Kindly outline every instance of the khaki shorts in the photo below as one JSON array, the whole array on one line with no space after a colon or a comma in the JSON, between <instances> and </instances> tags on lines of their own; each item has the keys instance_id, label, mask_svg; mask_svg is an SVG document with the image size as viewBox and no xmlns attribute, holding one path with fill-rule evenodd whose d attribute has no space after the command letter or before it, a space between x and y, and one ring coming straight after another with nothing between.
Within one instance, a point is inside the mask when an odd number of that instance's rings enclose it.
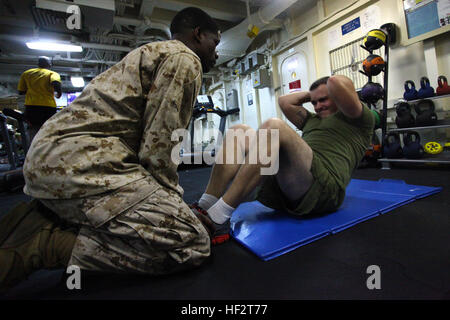
<instances>
[{"instance_id":1,"label":"khaki shorts","mask_svg":"<svg viewBox=\"0 0 450 320\"><path fill-rule=\"evenodd\" d=\"M319 157L313 156L311 172L314 179L312 184L308 191L298 200L294 202L290 201L282 192L278 184L276 176L267 176L258 190L256 197L257 200L266 206L272 208L279 210L287 211L292 214L297 215L303 215L312 213L317 214L328 213L336 211L343 202L345 195L345 191L337 184L323 164Z\"/></svg>"}]
</instances>

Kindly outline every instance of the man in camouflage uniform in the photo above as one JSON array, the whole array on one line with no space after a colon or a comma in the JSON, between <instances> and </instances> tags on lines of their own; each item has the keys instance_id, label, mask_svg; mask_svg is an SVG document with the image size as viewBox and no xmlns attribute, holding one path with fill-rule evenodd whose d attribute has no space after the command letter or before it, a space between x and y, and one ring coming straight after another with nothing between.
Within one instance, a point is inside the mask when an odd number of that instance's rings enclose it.
<instances>
[{"instance_id":1,"label":"man in camouflage uniform","mask_svg":"<svg viewBox=\"0 0 450 320\"><path fill-rule=\"evenodd\" d=\"M17 207L0 221L0 287L10 287L36 269L76 265L83 270L165 274L200 265L210 254L210 236L207 228L182 200L183 190L178 183L177 165L170 159L172 149L178 141L171 141L172 131L187 127L191 118L193 106L202 82L202 72L207 72L217 60L216 47L220 40L220 31L210 16L198 8L186 8L176 15L171 24L172 40L147 44L130 52L123 60L105 72L94 78L74 102L45 123L34 139L27 156L24 168L26 184L23 192L37 199L30 204ZM65 226L46 216L46 211L57 215Z\"/></svg>"}]
</instances>

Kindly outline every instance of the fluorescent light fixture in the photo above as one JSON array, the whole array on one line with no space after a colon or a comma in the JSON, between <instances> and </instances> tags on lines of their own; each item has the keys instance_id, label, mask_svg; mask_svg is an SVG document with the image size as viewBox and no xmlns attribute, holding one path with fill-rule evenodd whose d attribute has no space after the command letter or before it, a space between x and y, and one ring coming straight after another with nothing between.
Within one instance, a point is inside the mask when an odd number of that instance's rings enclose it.
<instances>
[{"instance_id":1,"label":"fluorescent light fixture","mask_svg":"<svg viewBox=\"0 0 450 320\"><path fill-rule=\"evenodd\" d=\"M74 87L84 87L85 83L83 77L73 77L72 75L71 80L71 82Z\"/></svg>"},{"instance_id":2,"label":"fluorescent light fixture","mask_svg":"<svg viewBox=\"0 0 450 320\"><path fill-rule=\"evenodd\" d=\"M79 52L82 52L82 47L78 45L67 44L48 41L29 41L31 42L26 42L27 47L31 49L39 50L52 51Z\"/></svg>"}]
</instances>

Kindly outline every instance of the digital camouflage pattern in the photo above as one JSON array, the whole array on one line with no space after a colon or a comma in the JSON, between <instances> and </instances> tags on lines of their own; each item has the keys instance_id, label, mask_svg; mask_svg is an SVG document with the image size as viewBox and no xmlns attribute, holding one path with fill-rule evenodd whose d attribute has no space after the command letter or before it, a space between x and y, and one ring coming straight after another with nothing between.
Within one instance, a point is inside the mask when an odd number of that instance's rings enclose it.
<instances>
[{"instance_id":1,"label":"digital camouflage pattern","mask_svg":"<svg viewBox=\"0 0 450 320\"><path fill-rule=\"evenodd\" d=\"M202 67L198 56L180 41L173 40L150 43L132 51L120 62L92 80L82 93L72 104L55 115L44 124L31 145L24 165L25 193L40 200L48 207L66 221L81 226L69 264L74 264L85 270L112 271L129 271L154 274L168 273L184 268L201 264L210 254L210 241L207 231L182 199L183 191L178 182L177 165L171 161L171 150L179 141L171 141L172 132L176 129L188 127L193 107L202 82Z\"/></svg>"},{"instance_id":2,"label":"digital camouflage pattern","mask_svg":"<svg viewBox=\"0 0 450 320\"><path fill-rule=\"evenodd\" d=\"M81 227L68 265L76 265L85 270L98 271L143 273L157 275L170 273L200 265L210 254L210 239L206 230L178 193L160 185L152 178L148 177L126 185L111 193L84 198L64 200L40 200L48 207L66 221L71 221ZM148 194L144 199L140 199L141 194Z\"/></svg>"}]
</instances>

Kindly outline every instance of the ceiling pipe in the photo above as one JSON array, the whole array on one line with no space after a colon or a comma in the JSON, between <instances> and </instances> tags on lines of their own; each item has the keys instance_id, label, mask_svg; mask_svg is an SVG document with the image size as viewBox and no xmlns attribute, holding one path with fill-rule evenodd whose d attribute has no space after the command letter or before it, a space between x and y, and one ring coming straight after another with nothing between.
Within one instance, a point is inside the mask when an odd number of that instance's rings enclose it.
<instances>
[{"instance_id":1,"label":"ceiling pipe","mask_svg":"<svg viewBox=\"0 0 450 320\"><path fill-rule=\"evenodd\" d=\"M296 0L278 0L272 2L268 5L260 9L255 13L251 15L238 25L226 31L222 34L221 41L217 48L219 56L217 63L219 65L232 59L243 56L253 40L247 36L248 27L250 23L259 28L261 32L265 30L281 28L282 27L277 20L275 25L272 24L277 16L286 10L292 5L298 1Z\"/></svg>"},{"instance_id":2,"label":"ceiling pipe","mask_svg":"<svg viewBox=\"0 0 450 320\"><path fill-rule=\"evenodd\" d=\"M170 29L168 25L162 22L156 21L152 21L150 18L146 17L142 18L144 19L137 19L121 17L115 16L113 20L114 25L115 24L124 25L130 25L135 26L139 29L141 33L145 32L145 30L150 29L157 29L163 31L167 37L167 39L171 39L171 34Z\"/></svg>"},{"instance_id":3,"label":"ceiling pipe","mask_svg":"<svg viewBox=\"0 0 450 320\"><path fill-rule=\"evenodd\" d=\"M86 60L82 58L66 58L58 56L54 56L52 61L55 62L59 62L59 61L72 63L76 64L80 63L85 64L100 64L113 65L118 63L120 61L114 61L100 60L92 59ZM37 60L39 56L21 54L21 55L16 54L14 55L0 55L0 60L19 61L30 61L37 62Z\"/></svg>"}]
</instances>

